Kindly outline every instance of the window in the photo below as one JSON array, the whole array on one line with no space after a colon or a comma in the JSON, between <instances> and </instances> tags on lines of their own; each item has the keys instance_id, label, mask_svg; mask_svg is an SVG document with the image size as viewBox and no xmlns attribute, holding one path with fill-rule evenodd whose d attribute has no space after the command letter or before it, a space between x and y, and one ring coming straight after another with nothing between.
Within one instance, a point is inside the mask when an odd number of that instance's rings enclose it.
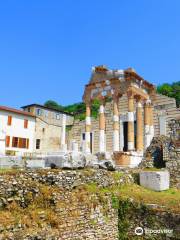
<instances>
[{"instance_id":1,"label":"window","mask_svg":"<svg viewBox=\"0 0 180 240\"><path fill-rule=\"evenodd\" d=\"M10 136L6 136L6 147L9 147L10 145Z\"/></svg>"},{"instance_id":2,"label":"window","mask_svg":"<svg viewBox=\"0 0 180 240\"><path fill-rule=\"evenodd\" d=\"M26 148L26 139L24 138L19 138L18 145L19 148Z\"/></svg>"},{"instance_id":3,"label":"window","mask_svg":"<svg viewBox=\"0 0 180 240\"><path fill-rule=\"evenodd\" d=\"M12 147L19 148L27 148L28 150L29 146L29 139L23 138L13 137L12 142Z\"/></svg>"},{"instance_id":4,"label":"window","mask_svg":"<svg viewBox=\"0 0 180 240\"><path fill-rule=\"evenodd\" d=\"M43 112L42 113L42 109L36 109L36 114L39 116L41 116Z\"/></svg>"},{"instance_id":5,"label":"window","mask_svg":"<svg viewBox=\"0 0 180 240\"><path fill-rule=\"evenodd\" d=\"M36 149L40 149L40 139L36 139Z\"/></svg>"},{"instance_id":6,"label":"window","mask_svg":"<svg viewBox=\"0 0 180 240\"><path fill-rule=\"evenodd\" d=\"M60 114L56 114L56 119L59 120L60 118Z\"/></svg>"},{"instance_id":7,"label":"window","mask_svg":"<svg viewBox=\"0 0 180 240\"><path fill-rule=\"evenodd\" d=\"M7 125L10 126L12 125L12 116L8 116L8 118Z\"/></svg>"},{"instance_id":8,"label":"window","mask_svg":"<svg viewBox=\"0 0 180 240\"><path fill-rule=\"evenodd\" d=\"M28 127L28 120L26 119L24 119L24 128L27 129Z\"/></svg>"},{"instance_id":9,"label":"window","mask_svg":"<svg viewBox=\"0 0 180 240\"><path fill-rule=\"evenodd\" d=\"M13 147L17 148L18 146L18 137L13 137L12 142L12 147Z\"/></svg>"}]
</instances>

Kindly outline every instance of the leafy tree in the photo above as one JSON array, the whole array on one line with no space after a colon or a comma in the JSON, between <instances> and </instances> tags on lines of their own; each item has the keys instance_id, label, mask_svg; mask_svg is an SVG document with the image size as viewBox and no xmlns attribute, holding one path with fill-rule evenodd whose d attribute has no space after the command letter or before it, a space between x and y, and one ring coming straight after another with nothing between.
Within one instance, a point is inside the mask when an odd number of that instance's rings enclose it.
<instances>
[{"instance_id":1,"label":"leafy tree","mask_svg":"<svg viewBox=\"0 0 180 240\"><path fill-rule=\"evenodd\" d=\"M75 118L75 119L84 120L86 115L86 107L85 103L81 102L65 106L60 105L56 102L52 100L49 100L44 103L44 106L57 110L59 110L64 111L69 113L74 114ZM96 100L93 100L91 107L91 116L95 118L97 118L99 111L100 104L99 100L95 99ZM106 101L107 102L111 101L111 98L107 98Z\"/></svg>"},{"instance_id":2,"label":"leafy tree","mask_svg":"<svg viewBox=\"0 0 180 240\"><path fill-rule=\"evenodd\" d=\"M175 98L176 100L177 107L180 107L180 81L176 82L175 82L171 84L165 83L157 87L157 92L161 94L166 95L166 96Z\"/></svg>"},{"instance_id":3,"label":"leafy tree","mask_svg":"<svg viewBox=\"0 0 180 240\"><path fill-rule=\"evenodd\" d=\"M44 105L44 106L57 110L63 110L63 106L60 105L56 102L52 100L49 100L45 102Z\"/></svg>"}]
</instances>

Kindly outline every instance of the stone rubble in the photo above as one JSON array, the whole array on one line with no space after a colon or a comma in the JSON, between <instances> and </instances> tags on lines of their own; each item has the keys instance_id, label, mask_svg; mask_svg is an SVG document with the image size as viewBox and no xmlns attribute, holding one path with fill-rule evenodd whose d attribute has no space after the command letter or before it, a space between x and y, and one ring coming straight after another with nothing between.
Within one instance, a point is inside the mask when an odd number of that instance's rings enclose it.
<instances>
[{"instance_id":1,"label":"stone rubble","mask_svg":"<svg viewBox=\"0 0 180 240\"><path fill-rule=\"evenodd\" d=\"M83 184L96 184L105 188L119 184L133 183L133 177L128 173L120 174L118 178L113 175L115 173L100 169L92 169L89 168L81 170L61 170L57 169L53 170L40 170L18 171L0 175L0 210L7 209L12 205L16 203L16 207L27 209L38 199L44 198L44 193L46 197L42 202L47 200L48 210L41 209L37 209L37 218L41 220L38 227L36 222L31 224L34 225L33 229L29 228L28 225L19 219L16 225L9 224L5 228L2 222L0 222L0 239L34 240L41 239L51 240L52 239L81 240L85 239L90 240L94 239L101 240L118 239L117 222L117 210L112 208L109 193L105 194L104 204L102 204L96 192L88 195L83 193ZM47 213L50 209L59 216L56 220L55 216L48 217ZM47 225L47 216L52 223L52 225Z\"/></svg>"}]
</instances>

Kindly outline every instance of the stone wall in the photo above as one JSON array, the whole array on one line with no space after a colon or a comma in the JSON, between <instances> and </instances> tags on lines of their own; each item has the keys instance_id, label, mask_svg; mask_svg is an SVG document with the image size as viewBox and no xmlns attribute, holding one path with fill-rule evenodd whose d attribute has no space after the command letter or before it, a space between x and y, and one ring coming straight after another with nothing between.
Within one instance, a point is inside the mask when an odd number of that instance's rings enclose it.
<instances>
[{"instance_id":1,"label":"stone wall","mask_svg":"<svg viewBox=\"0 0 180 240\"><path fill-rule=\"evenodd\" d=\"M170 135L171 139L175 140L176 141L180 141L180 117L176 119L171 119L168 123L168 124L170 131Z\"/></svg>"},{"instance_id":2,"label":"stone wall","mask_svg":"<svg viewBox=\"0 0 180 240\"><path fill-rule=\"evenodd\" d=\"M179 233L180 229L179 225L180 219L180 214L171 212L163 209L163 206L159 206L155 204L141 204L136 202L131 199L125 200L120 200L118 204L118 217L119 235L119 239L134 239L141 240L146 239L150 240L154 239L161 240L174 240L179 239ZM137 233L142 233L138 235L135 233L137 228L142 228Z\"/></svg>"},{"instance_id":3,"label":"stone wall","mask_svg":"<svg viewBox=\"0 0 180 240\"><path fill-rule=\"evenodd\" d=\"M176 142L172 139L165 136L161 136L157 137L154 137L152 141L150 146L147 149L143 160L140 165L140 167L145 168L149 168L153 167L160 168L165 168L169 171L170 175L170 186L180 188L180 149L177 145L176 147Z\"/></svg>"},{"instance_id":4,"label":"stone wall","mask_svg":"<svg viewBox=\"0 0 180 240\"><path fill-rule=\"evenodd\" d=\"M28 240L33 239L46 240L50 239L81 240L85 239L90 240L94 239L99 240L118 240L118 216L117 209L112 208L112 200L110 193L104 194L103 192L98 194L94 189L95 185L101 186L105 188L118 184L132 183L133 180L130 174L118 174L114 172L109 172L102 170L85 169L85 170L70 171L50 170L32 171L26 172L18 171L13 171L4 174L0 174L0 239L15 239L19 240L24 239Z\"/></svg>"},{"instance_id":5,"label":"stone wall","mask_svg":"<svg viewBox=\"0 0 180 240\"><path fill-rule=\"evenodd\" d=\"M16 240L92 240L145 239L171 239L173 240L178 239L178 224L180 219L180 215L169 211L165 211L163 207L152 204L148 205L137 203L135 199L129 198L121 198L121 194L114 195L116 191L119 191L122 185L133 184L133 179L130 173L126 170L123 172L110 172L103 170L86 169L73 171L65 170L51 170L21 171L13 170L6 172L0 174L0 239L5 240L9 239ZM137 236L134 231L136 227L155 229L173 229L173 235L168 238L159 234L152 238L152 235L147 235ZM111 192L110 188L116 190Z\"/></svg>"}]
</instances>

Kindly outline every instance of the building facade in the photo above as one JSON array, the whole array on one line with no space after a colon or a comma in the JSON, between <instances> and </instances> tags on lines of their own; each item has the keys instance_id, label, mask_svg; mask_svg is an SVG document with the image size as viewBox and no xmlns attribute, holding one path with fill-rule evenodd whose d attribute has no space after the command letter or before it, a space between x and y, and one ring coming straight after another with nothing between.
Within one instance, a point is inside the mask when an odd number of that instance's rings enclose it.
<instances>
[{"instance_id":1,"label":"building facade","mask_svg":"<svg viewBox=\"0 0 180 240\"><path fill-rule=\"evenodd\" d=\"M30 104L32 105L27 105L22 107L23 110L36 116L36 121L34 137L34 151L39 153L56 152L57 152L61 150L66 149L66 126L74 124L73 123L74 118L73 115L62 111L55 110L51 108L46 107L42 105L36 104Z\"/></svg>"},{"instance_id":2,"label":"building facade","mask_svg":"<svg viewBox=\"0 0 180 240\"><path fill-rule=\"evenodd\" d=\"M35 122L36 122L35 117L33 114L19 110L3 106L0 106L0 155L21 155L28 152L33 152L34 148L34 142Z\"/></svg>"},{"instance_id":3,"label":"building facade","mask_svg":"<svg viewBox=\"0 0 180 240\"><path fill-rule=\"evenodd\" d=\"M172 119L180 116L180 110L176 108L175 99L157 94L154 89L152 97L149 97L149 93L147 82L141 77L136 74L134 70L130 69L126 70L110 70L102 66L94 69L90 80L86 87L84 98L87 107L86 110L86 121L75 121L70 134L71 138L77 142L80 147L80 150L86 151L87 147L93 153L102 152L119 153L123 155L125 160L120 163L126 166L129 159L129 155L138 155L144 152L149 145L154 135L169 135L169 131L168 122ZM101 104L99 111L99 115L97 119L91 118L90 110L91 102L93 98L93 94L100 100ZM113 100L110 102L105 102L103 96L110 96ZM115 96L114 94L118 88L121 94ZM136 156L131 162L136 162L137 158ZM113 87L111 83L117 83ZM87 94L87 87L88 89L88 98L86 98ZM144 92L146 96L142 98ZM130 90L134 87L133 91Z\"/></svg>"}]
</instances>

